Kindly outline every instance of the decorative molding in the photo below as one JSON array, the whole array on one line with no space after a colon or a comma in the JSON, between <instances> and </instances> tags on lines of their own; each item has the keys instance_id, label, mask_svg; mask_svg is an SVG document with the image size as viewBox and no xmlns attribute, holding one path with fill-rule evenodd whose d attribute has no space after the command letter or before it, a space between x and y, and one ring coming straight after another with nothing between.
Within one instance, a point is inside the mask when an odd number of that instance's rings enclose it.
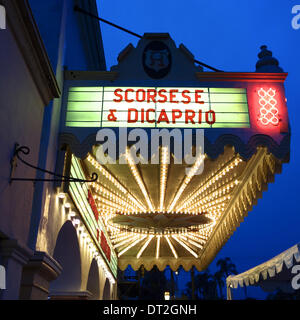
<instances>
[{"instance_id":1,"label":"decorative molding","mask_svg":"<svg viewBox=\"0 0 300 320\"><path fill-rule=\"evenodd\" d=\"M218 137L216 141L212 144L205 136L205 152L209 157L213 158L217 158L224 150L224 146L229 145L234 147L236 152L240 154L243 158L248 159L257 151L257 147L262 146L267 147L269 152L273 154L278 159L284 160L284 162L288 162L290 149L290 135L285 135L279 145L272 137L266 135L260 134L253 135L246 144L243 142L239 136L231 134L225 134Z\"/></svg>"},{"instance_id":2,"label":"decorative molding","mask_svg":"<svg viewBox=\"0 0 300 320\"><path fill-rule=\"evenodd\" d=\"M236 152L240 154L243 158L248 159L252 157L252 155L256 153L257 147L262 146L267 147L268 151L276 157L284 162L289 162L290 142L290 135L286 135L285 134L279 145L272 137L261 134L254 135L249 139L247 143L244 143L239 136L230 134L219 135L216 141L212 144L205 136L205 153L211 158L216 158L224 152L224 148L226 145L230 145L234 147ZM96 143L96 133L90 135L81 143L73 133L61 133L59 137L60 146L69 145L72 152L77 157L84 159Z\"/></svg>"},{"instance_id":3,"label":"decorative molding","mask_svg":"<svg viewBox=\"0 0 300 320\"><path fill-rule=\"evenodd\" d=\"M227 241L236 230L240 224L252 209L257 203L258 198L261 198L263 191L267 190L268 183L273 182L275 174L281 171L282 163L271 154L268 153L266 148L258 147L257 151L249 161L247 166L242 176L242 180L233 195L231 200L228 205L225 212L218 222L212 234L207 241L203 249L199 251L199 258L180 257L177 259L168 257L168 258L141 257L138 259L134 256L126 256L118 258L118 265L121 270L125 270L129 264L134 270L138 270L142 263L146 270L151 270L155 264L159 270L163 271L168 264L172 270L177 270L181 265L187 272L193 265L200 271L206 269Z\"/></svg>"},{"instance_id":4,"label":"decorative molding","mask_svg":"<svg viewBox=\"0 0 300 320\"><path fill-rule=\"evenodd\" d=\"M88 291L54 291L48 296L50 296L50 300L88 300L92 298L92 293Z\"/></svg>"},{"instance_id":5,"label":"decorative molding","mask_svg":"<svg viewBox=\"0 0 300 320\"><path fill-rule=\"evenodd\" d=\"M281 169L282 163L271 154L268 153L266 148L260 147L255 155L250 160L239 186L236 190L223 216L219 221L212 234L206 243L199 258L202 262L202 268L205 269L215 257L227 241L236 230L244 219L252 209L253 205L257 204L257 199L262 197L262 191L266 191L269 183L274 181L274 175L282 170Z\"/></svg>"},{"instance_id":6,"label":"decorative molding","mask_svg":"<svg viewBox=\"0 0 300 320\"><path fill-rule=\"evenodd\" d=\"M185 257L181 257L177 259L168 257L169 258L165 258L161 257L158 260L154 257L140 257L138 260L134 257L131 258L126 256L118 258L118 267L123 271L130 265L136 272L142 264L146 270L149 271L155 266L162 272L168 265L174 271L178 270L181 265L185 271L189 271L194 265L198 271L203 270L202 265L202 261L199 259Z\"/></svg>"},{"instance_id":7,"label":"decorative molding","mask_svg":"<svg viewBox=\"0 0 300 320\"><path fill-rule=\"evenodd\" d=\"M0 243L0 256L4 258L5 259L13 259L22 265L25 265L33 254L33 251L27 247L21 244L18 240L12 239L8 239L6 240L1 240Z\"/></svg>"},{"instance_id":8,"label":"decorative molding","mask_svg":"<svg viewBox=\"0 0 300 320\"><path fill-rule=\"evenodd\" d=\"M283 83L287 77L288 73L268 73L246 72L196 72L196 78L201 81L226 82L232 82L236 81L241 82L245 81L246 82L264 82L268 81L273 82L279 82Z\"/></svg>"},{"instance_id":9,"label":"decorative molding","mask_svg":"<svg viewBox=\"0 0 300 320\"><path fill-rule=\"evenodd\" d=\"M23 270L21 286L20 291L20 299L39 299L47 299L49 292L49 288L50 282L56 279L62 272L62 268L59 263L50 256L45 252L36 251L29 261L27 265L24 266Z\"/></svg>"},{"instance_id":10,"label":"decorative molding","mask_svg":"<svg viewBox=\"0 0 300 320\"><path fill-rule=\"evenodd\" d=\"M104 80L113 81L117 79L118 77L118 72L110 71L86 71L66 70L64 76L65 80Z\"/></svg>"}]
</instances>

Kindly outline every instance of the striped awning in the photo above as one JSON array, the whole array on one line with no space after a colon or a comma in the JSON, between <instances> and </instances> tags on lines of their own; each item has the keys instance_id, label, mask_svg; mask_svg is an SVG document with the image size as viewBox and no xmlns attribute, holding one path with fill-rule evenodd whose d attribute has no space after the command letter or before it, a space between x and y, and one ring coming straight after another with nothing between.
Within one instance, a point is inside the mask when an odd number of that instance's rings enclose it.
<instances>
[{"instance_id":1,"label":"striped awning","mask_svg":"<svg viewBox=\"0 0 300 320\"><path fill-rule=\"evenodd\" d=\"M295 270L293 270L293 266L300 262L300 242L280 254L265 262L255 267L237 275L227 277L226 281L228 290L228 299L232 300L231 299L231 295L230 288L235 288L247 286L252 285L256 286L260 286L264 291L270 292L280 288L282 290L286 292L291 292L296 289L294 289L292 284L292 280L298 272Z\"/></svg>"}]
</instances>

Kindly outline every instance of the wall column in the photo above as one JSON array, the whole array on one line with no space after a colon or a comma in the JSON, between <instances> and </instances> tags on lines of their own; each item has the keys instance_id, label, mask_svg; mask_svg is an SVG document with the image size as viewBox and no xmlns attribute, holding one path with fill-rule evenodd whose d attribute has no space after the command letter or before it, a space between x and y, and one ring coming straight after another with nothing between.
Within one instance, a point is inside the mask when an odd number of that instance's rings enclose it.
<instances>
[{"instance_id":1,"label":"wall column","mask_svg":"<svg viewBox=\"0 0 300 320\"><path fill-rule=\"evenodd\" d=\"M0 264L4 266L6 273L6 289L0 291L0 300L15 300L19 299L20 288L22 275L23 266L26 264L33 253L33 251L26 247L21 245L17 240L0 240Z\"/></svg>"},{"instance_id":2,"label":"wall column","mask_svg":"<svg viewBox=\"0 0 300 320\"><path fill-rule=\"evenodd\" d=\"M44 300L48 299L50 282L56 279L60 275L62 268L59 263L50 256L45 252L36 251L29 261L27 265L24 266L23 271L21 284L20 295L20 299L29 300Z\"/></svg>"},{"instance_id":3,"label":"wall column","mask_svg":"<svg viewBox=\"0 0 300 320\"><path fill-rule=\"evenodd\" d=\"M53 292L51 292L50 297L51 300L88 300L92 299L92 293L91 293L88 291L65 291L67 292L61 291L59 292L57 291Z\"/></svg>"}]
</instances>

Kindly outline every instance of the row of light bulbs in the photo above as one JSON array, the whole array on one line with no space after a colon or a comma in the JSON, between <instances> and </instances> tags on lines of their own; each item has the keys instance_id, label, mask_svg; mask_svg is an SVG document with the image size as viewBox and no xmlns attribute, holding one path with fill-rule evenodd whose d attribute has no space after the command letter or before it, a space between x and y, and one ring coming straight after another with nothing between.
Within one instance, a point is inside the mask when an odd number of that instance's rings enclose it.
<instances>
[{"instance_id":1,"label":"row of light bulbs","mask_svg":"<svg viewBox=\"0 0 300 320\"><path fill-rule=\"evenodd\" d=\"M193 246L202 249L203 247L203 241L205 244L205 240L192 235L191 233L187 233L183 235L182 234L176 235L172 234L168 235L137 235L133 236L129 234L125 234L119 239L116 238L116 243L115 248L121 247L123 246L118 255L118 257L122 256L125 253L130 249L135 246L142 241L145 240L143 246L141 247L136 255L136 258L139 259L152 240L152 239L156 238L156 253L155 255L158 260L160 254L161 240L162 236L167 242L169 246L171 251L176 259L179 258L175 248L170 239L170 237L180 244L184 248L189 252L195 257L198 258L198 254L190 247Z\"/></svg>"},{"instance_id":2,"label":"row of light bulbs","mask_svg":"<svg viewBox=\"0 0 300 320\"><path fill-rule=\"evenodd\" d=\"M134 202L130 200L128 201L124 199L121 195L115 194L103 186L98 183L93 182L92 185L93 188L98 195L102 194L111 200L115 201L118 204L120 204L127 209L127 208L134 211L134 210L138 210L138 207L134 205Z\"/></svg>"},{"instance_id":3,"label":"row of light bulbs","mask_svg":"<svg viewBox=\"0 0 300 320\"><path fill-rule=\"evenodd\" d=\"M113 210L122 210L123 208L124 207L115 202L107 199L99 195L96 194L92 196L94 197L94 198L98 204L98 208L101 209L101 205L103 205L109 207Z\"/></svg>"},{"instance_id":4,"label":"row of light bulbs","mask_svg":"<svg viewBox=\"0 0 300 320\"><path fill-rule=\"evenodd\" d=\"M208 226L214 222L209 223L209 225L205 226L199 225L193 226L192 230L187 228L182 227L184 228L171 229L167 229L163 231L156 231L149 229L137 228L133 228L125 226L120 226L110 221L108 221L108 225L113 229L117 230L119 233L124 232L126 232L132 236L136 234L145 235L159 235L186 234L190 232L194 232L202 230L205 228L210 227Z\"/></svg>"},{"instance_id":5,"label":"row of light bulbs","mask_svg":"<svg viewBox=\"0 0 300 320\"><path fill-rule=\"evenodd\" d=\"M169 240L170 236L176 240L180 244L188 251L197 258L197 254L188 246L193 245L198 248L202 249L204 245L200 243L205 243L204 238L200 239L194 236L190 233L181 234L175 235L176 234L164 235L149 235L147 240L138 252L136 257L139 258L148 246L152 239L156 236L157 240L156 249L156 258L160 257L159 256L160 246L161 237L164 237L167 241L175 257L177 256L175 249L171 244ZM140 235L136 235L133 237L127 234L122 240L115 245L115 248L126 245L125 246L120 253L119 256L123 254L128 250L139 242L145 239L145 237ZM130 243L128 246L128 241Z\"/></svg>"},{"instance_id":6,"label":"row of light bulbs","mask_svg":"<svg viewBox=\"0 0 300 320\"><path fill-rule=\"evenodd\" d=\"M235 159L228 164L225 168L220 170L216 169L204 182L197 191L190 195L181 203L178 209L179 210L188 206L193 200L193 199L198 197L199 196L209 188L214 185L217 181L221 179L232 170L236 167L243 161L241 158L237 157Z\"/></svg>"},{"instance_id":7,"label":"row of light bulbs","mask_svg":"<svg viewBox=\"0 0 300 320\"><path fill-rule=\"evenodd\" d=\"M161 150L161 156L160 175L160 211L163 211L164 207L164 202L166 187L167 178L168 168L168 160L169 156L168 151L168 147L163 147Z\"/></svg>"},{"instance_id":8,"label":"row of light bulbs","mask_svg":"<svg viewBox=\"0 0 300 320\"><path fill-rule=\"evenodd\" d=\"M144 212L134 211L135 212L130 212L126 210L126 211L115 212L115 214L122 215L130 215L128 216L137 215L152 215L156 214L158 215L162 214L167 215L184 215L188 214L195 215L199 215L203 213L194 212L191 212L187 210L181 211L169 211L171 212L165 211L161 211L147 212L149 211Z\"/></svg>"},{"instance_id":9,"label":"row of light bulbs","mask_svg":"<svg viewBox=\"0 0 300 320\"><path fill-rule=\"evenodd\" d=\"M197 159L195 163L191 169L189 171L180 187L173 200L168 210L169 212L172 211L176 204L179 199L189 183L195 174L198 170L205 159L205 154L200 154Z\"/></svg>"},{"instance_id":10,"label":"row of light bulbs","mask_svg":"<svg viewBox=\"0 0 300 320\"><path fill-rule=\"evenodd\" d=\"M183 208L185 208L184 212L189 212L196 214L203 210L207 210L212 218L220 215L224 210L224 204L220 205L218 197L225 198L221 196L229 192L237 182L228 184L220 190L205 198L197 201L195 198L206 191L220 179L224 177L229 172L243 160L238 157L234 160L224 169L213 177L208 179L195 193L189 196L187 200L184 201L182 206L177 211L172 211L172 210L188 184L204 160L205 156L201 156L196 162L186 177L175 197L168 211L175 213ZM143 231L144 236L140 237L139 236L132 238L132 231L137 233L138 229L130 229L131 238L126 231L122 239L123 240L129 240L120 244L117 242L118 247L130 241L132 242L120 252L118 256L120 256L132 247L137 244L148 236L147 240L142 247L137 255L137 258L141 256L143 252L150 242L154 235ZM144 196L151 211L154 211L151 201L139 173L129 153L127 154L127 160L133 174ZM163 152L160 182L160 210L163 211L163 205L166 185L167 169L168 167L166 163L167 152ZM194 236L186 232L179 232L179 237L184 241L189 242L193 245L200 247L201 245L196 241L205 241ZM182 242L172 233L172 237L184 246L195 256L196 253L188 247L186 243ZM210 227L205 232L201 232L201 235L207 238L213 229ZM124 203L125 209L123 214L131 214ZM170 246L175 257L178 254L172 250L176 250ZM157 235L158 242L160 240L161 235ZM159 256L159 250L157 249L156 256ZM196 208L197 212L191 211L191 210ZM115 230L116 234L121 230ZM97 162L92 164L94 165L98 164L100 166ZM105 176L108 177L108 171ZM114 182L113 178L109 180ZM107 202L108 205L113 204ZM169 239L167 235L165 239ZM189 203L192 206L188 207ZM145 213L145 208L142 209ZM160 244L157 244L158 249ZM137 214L139 212L133 211ZM186 234L186 238L181 238L185 236ZM113 212L114 208L110 211Z\"/></svg>"},{"instance_id":11,"label":"row of light bulbs","mask_svg":"<svg viewBox=\"0 0 300 320\"><path fill-rule=\"evenodd\" d=\"M73 211L69 211L68 215L67 216L68 218L76 229L78 233L85 242L87 245L91 254L96 260L98 264L102 269L105 275L109 280L111 284L115 284L115 279L113 275L112 275L94 243L94 241L91 237L88 230L86 230L86 228L77 214ZM72 209L71 208L71 204L67 201L64 205L64 207L68 210ZM62 200L66 197L65 193L60 193L58 194L58 198Z\"/></svg>"},{"instance_id":12,"label":"row of light bulbs","mask_svg":"<svg viewBox=\"0 0 300 320\"><path fill-rule=\"evenodd\" d=\"M174 239L189 252L196 258L198 258L198 254L193 250L189 247L189 246L183 239L179 240L177 236L173 235L172 236L173 240Z\"/></svg>"},{"instance_id":13,"label":"row of light bulbs","mask_svg":"<svg viewBox=\"0 0 300 320\"><path fill-rule=\"evenodd\" d=\"M88 161L97 169L117 188L123 193L132 201L134 202L136 206L140 208L142 210L146 210L146 209L136 198L132 196L124 186L114 177L100 164L89 154L87 158Z\"/></svg>"},{"instance_id":14,"label":"row of light bulbs","mask_svg":"<svg viewBox=\"0 0 300 320\"><path fill-rule=\"evenodd\" d=\"M199 204L204 204L208 202L210 202L224 195L229 193L239 182L236 178L234 181L232 180L228 182L224 182L222 185L214 187L210 189L207 189L203 194L201 198L194 198L189 204L189 205L185 206L185 210L190 210Z\"/></svg>"},{"instance_id":15,"label":"row of light bulbs","mask_svg":"<svg viewBox=\"0 0 300 320\"><path fill-rule=\"evenodd\" d=\"M150 211L154 211L154 208L151 201L148 193L142 179L138 170L130 153L130 149L128 147L126 150L125 158L126 157L128 164L135 179L137 183L145 198Z\"/></svg>"},{"instance_id":16,"label":"row of light bulbs","mask_svg":"<svg viewBox=\"0 0 300 320\"><path fill-rule=\"evenodd\" d=\"M221 195L221 196L211 201L205 201L201 200L192 207L191 210L196 210L202 212L204 212L210 209L220 208L221 206L225 206L224 202L225 203L229 200L231 196L227 194L223 195Z\"/></svg>"},{"instance_id":17,"label":"row of light bulbs","mask_svg":"<svg viewBox=\"0 0 300 320\"><path fill-rule=\"evenodd\" d=\"M193 210L197 212L208 212L207 216L217 221L220 216L222 215L225 210L225 206L227 202L230 198L230 195L225 195L230 193L232 188L233 188L238 184L238 180L233 181L235 182L224 183L217 191L208 193L208 191L212 186L215 191L217 189L216 182L221 179L225 176L236 167L243 161L241 158L237 157L232 161L223 169L218 169L213 173L209 176L199 189L182 202L178 209L189 212L193 212ZM209 226L209 227L202 230L199 230L199 234L204 235L208 238L213 230L213 226ZM205 194L205 198L197 199L203 192ZM187 236L191 236L190 234Z\"/></svg>"},{"instance_id":18,"label":"row of light bulbs","mask_svg":"<svg viewBox=\"0 0 300 320\"><path fill-rule=\"evenodd\" d=\"M234 182L229 183L218 190L197 201L191 204L191 206L186 209L189 210L194 210L192 209L199 207L200 205L204 205L203 206L207 204L210 206L215 204L215 200L216 200L225 196L226 195L230 194L235 186L238 184L238 180L234 180L236 181Z\"/></svg>"},{"instance_id":19,"label":"row of light bulbs","mask_svg":"<svg viewBox=\"0 0 300 320\"><path fill-rule=\"evenodd\" d=\"M98 162L89 154L87 158L88 161L97 169L110 181L122 192L126 194L127 192L126 188L123 186L121 184L118 180L114 177Z\"/></svg>"}]
</instances>

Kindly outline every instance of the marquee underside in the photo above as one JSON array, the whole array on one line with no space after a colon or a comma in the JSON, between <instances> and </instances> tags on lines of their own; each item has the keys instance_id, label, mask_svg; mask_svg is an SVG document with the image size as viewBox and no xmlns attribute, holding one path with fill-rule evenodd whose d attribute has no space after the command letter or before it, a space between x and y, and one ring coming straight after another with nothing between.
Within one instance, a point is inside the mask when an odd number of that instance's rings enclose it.
<instances>
[{"instance_id":1,"label":"marquee underside","mask_svg":"<svg viewBox=\"0 0 300 320\"><path fill-rule=\"evenodd\" d=\"M82 160L82 165L88 177L95 171L99 176L98 181L91 184L91 191L97 206L98 211L104 220L110 238L118 257L118 266L122 271L130 264L135 271L143 265L148 271L155 265L162 271L169 265L173 270L177 270L181 265L187 272L193 265L200 271L206 268L243 220L267 188L268 183L273 182L275 173L280 173L282 164L286 160L275 156L266 146L252 146L251 155L248 147L248 157L243 157L230 143L222 146L223 152L212 158L206 153L203 159L199 159L191 168L198 166L204 161L204 170L202 174L196 175L188 174L184 164L175 164L171 155L171 163L167 164L164 159L166 150L160 149L160 164L133 164L129 155L126 164L112 164L100 165L95 158L97 147L93 147L91 152Z\"/></svg>"},{"instance_id":2,"label":"marquee underside","mask_svg":"<svg viewBox=\"0 0 300 320\"><path fill-rule=\"evenodd\" d=\"M145 34L136 47L129 46L118 56L118 64L108 72L84 71L66 71L63 102L64 106L59 140L60 150L67 150L64 167L68 175L69 159L73 166L74 177L87 178L89 183L72 182L70 190L64 185L61 191L70 193L75 206L82 202L78 217L72 219L91 236L91 242L96 243L95 255L102 255L107 263L123 270L130 264L136 271L142 264L148 271L156 264L161 271L168 265L174 270L182 266L187 271L193 266L202 271L208 266L260 197L267 186L281 170L282 163L289 161L290 135L288 116L283 82L287 75L278 67L271 73L252 72L248 73L204 72L195 65L192 55L182 44L178 48L168 34ZM131 155L127 154L125 164L100 165L96 158L98 143L106 144L105 137L114 137L112 146L118 145L116 152L117 160L125 150L120 145L130 146L133 139L125 141L133 129L143 129L144 140L138 140L137 144L148 139L148 145L141 153L149 149L149 143L154 141L152 133L162 129L176 129L183 133L185 129L204 129L204 156L200 155L187 171L187 165L174 163L172 154L177 148L167 150L161 147L159 164L135 164ZM95 183L90 181L95 171L99 176ZM204 163L204 170L202 174L197 173ZM263 50L261 54L270 56L270 52ZM165 161L170 152L171 162Z\"/></svg>"}]
</instances>

